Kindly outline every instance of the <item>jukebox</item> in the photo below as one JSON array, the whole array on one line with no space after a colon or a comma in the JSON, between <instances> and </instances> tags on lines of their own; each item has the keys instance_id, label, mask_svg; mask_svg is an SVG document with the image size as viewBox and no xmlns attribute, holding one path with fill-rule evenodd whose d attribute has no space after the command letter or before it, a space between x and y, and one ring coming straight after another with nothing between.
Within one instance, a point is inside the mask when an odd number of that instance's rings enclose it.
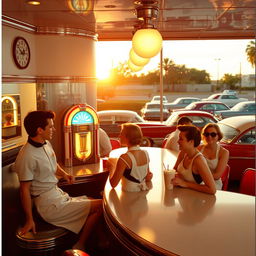
<instances>
[{"instance_id":1,"label":"jukebox","mask_svg":"<svg viewBox=\"0 0 256 256\"><path fill-rule=\"evenodd\" d=\"M89 163L95 163L99 162L98 136L98 128L99 124L97 115L95 110L90 106L85 104L81 104L72 106L66 113L64 117L64 132L65 154L65 166L70 167L74 165L79 165Z\"/></svg>"}]
</instances>

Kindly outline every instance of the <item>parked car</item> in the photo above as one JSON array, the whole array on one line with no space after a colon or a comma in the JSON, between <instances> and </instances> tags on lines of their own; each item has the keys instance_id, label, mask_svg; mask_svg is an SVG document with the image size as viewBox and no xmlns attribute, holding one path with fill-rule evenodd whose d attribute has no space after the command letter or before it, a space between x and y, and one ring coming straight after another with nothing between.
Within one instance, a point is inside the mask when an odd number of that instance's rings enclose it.
<instances>
[{"instance_id":1,"label":"parked car","mask_svg":"<svg viewBox=\"0 0 256 256\"><path fill-rule=\"evenodd\" d=\"M151 120L160 121L160 102L147 102L143 108L141 110L141 116L146 120ZM163 105L163 120L166 120L169 116L170 114L167 106L164 102Z\"/></svg>"},{"instance_id":2,"label":"parked car","mask_svg":"<svg viewBox=\"0 0 256 256\"><path fill-rule=\"evenodd\" d=\"M234 90L225 90L221 93L223 94L236 95L237 95L237 92Z\"/></svg>"},{"instance_id":3,"label":"parked car","mask_svg":"<svg viewBox=\"0 0 256 256\"><path fill-rule=\"evenodd\" d=\"M143 118L136 113L137 112L126 110L106 110L102 111L98 111L97 113L99 118L99 123L101 128L106 131L106 132L110 138L118 138L120 131L121 127L120 126L121 124L129 122L130 123L140 123L144 122Z\"/></svg>"},{"instance_id":4,"label":"parked car","mask_svg":"<svg viewBox=\"0 0 256 256\"><path fill-rule=\"evenodd\" d=\"M223 119L228 117L244 115L255 115L256 113L256 105L255 101L244 101L246 102L242 102L238 103L229 110L227 110L215 111L215 116L219 119Z\"/></svg>"},{"instance_id":5,"label":"parked car","mask_svg":"<svg viewBox=\"0 0 256 256\"><path fill-rule=\"evenodd\" d=\"M230 180L240 180L242 172L247 168L255 168L256 158L256 144L256 134L255 115L250 115L246 116L242 116L230 117L217 122L224 136L221 141L221 145L226 148L229 152L229 160L228 164L230 165Z\"/></svg>"},{"instance_id":6,"label":"parked car","mask_svg":"<svg viewBox=\"0 0 256 256\"><path fill-rule=\"evenodd\" d=\"M150 101L153 102L160 102L161 97L158 95L157 96L153 96L152 100ZM163 102L165 103L169 102L168 101L166 96L163 96Z\"/></svg>"},{"instance_id":7,"label":"parked car","mask_svg":"<svg viewBox=\"0 0 256 256\"><path fill-rule=\"evenodd\" d=\"M170 112L175 109L178 109L183 108L190 104L190 103L199 101L201 100L200 98L188 97L182 97L178 98L172 102L171 103L167 103L168 108Z\"/></svg>"},{"instance_id":8,"label":"parked car","mask_svg":"<svg viewBox=\"0 0 256 256\"><path fill-rule=\"evenodd\" d=\"M232 107L236 104L240 102L247 101L249 100L246 98L238 98L237 96L233 95L217 93L218 94L214 94L205 99L201 99L204 101L216 101L221 102L225 104L230 107Z\"/></svg>"},{"instance_id":9,"label":"parked car","mask_svg":"<svg viewBox=\"0 0 256 256\"><path fill-rule=\"evenodd\" d=\"M175 130L177 125L178 119L183 116L188 116L193 122L193 124L200 128L202 128L205 124L210 123L216 123L218 120L211 114L207 112L201 111L177 111L172 113L170 117L164 122L163 123L153 122L149 122L139 123L137 124L141 127L144 138L144 142L143 145L146 146L161 146L163 141L165 137Z\"/></svg>"},{"instance_id":10,"label":"parked car","mask_svg":"<svg viewBox=\"0 0 256 256\"><path fill-rule=\"evenodd\" d=\"M198 102L194 102L185 107L183 110L193 111L196 110L205 111L210 113L213 114L218 110L229 110L230 108L226 105L224 103L213 101L200 101Z\"/></svg>"}]
</instances>

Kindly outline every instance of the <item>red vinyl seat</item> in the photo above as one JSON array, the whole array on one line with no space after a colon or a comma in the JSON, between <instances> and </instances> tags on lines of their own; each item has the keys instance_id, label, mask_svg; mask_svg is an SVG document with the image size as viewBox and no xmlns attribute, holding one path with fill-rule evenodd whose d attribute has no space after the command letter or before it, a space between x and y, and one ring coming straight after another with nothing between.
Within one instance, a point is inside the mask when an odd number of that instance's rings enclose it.
<instances>
[{"instance_id":1,"label":"red vinyl seat","mask_svg":"<svg viewBox=\"0 0 256 256\"><path fill-rule=\"evenodd\" d=\"M111 137L110 141L112 146L112 150L115 149L122 147L121 146L121 144L119 140L115 139L112 139Z\"/></svg>"},{"instance_id":2,"label":"red vinyl seat","mask_svg":"<svg viewBox=\"0 0 256 256\"><path fill-rule=\"evenodd\" d=\"M256 196L255 185L256 173L256 169L251 168L247 168L242 174L242 177L240 182L239 193L255 196Z\"/></svg>"},{"instance_id":3,"label":"red vinyl seat","mask_svg":"<svg viewBox=\"0 0 256 256\"><path fill-rule=\"evenodd\" d=\"M230 166L228 165L227 164L226 168L223 173L221 177L222 183L223 183L222 190L227 191L228 189L229 178L230 172Z\"/></svg>"}]
</instances>

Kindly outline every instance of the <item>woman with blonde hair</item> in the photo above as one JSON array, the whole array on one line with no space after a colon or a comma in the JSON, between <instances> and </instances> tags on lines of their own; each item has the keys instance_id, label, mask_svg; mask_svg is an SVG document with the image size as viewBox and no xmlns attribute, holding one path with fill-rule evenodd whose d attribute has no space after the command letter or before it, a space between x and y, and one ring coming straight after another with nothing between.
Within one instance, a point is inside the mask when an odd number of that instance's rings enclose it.
<instances>
[{"instance_id":1,"label":"woman with blonde hair","mask_svg":"<svg viewBox=\"0 0 256 256\"><path fill-rule=\"evenodd\" d=\"M128 150L126 153L121 155L118 160L113 174L110 178L110 183L112 187L116 187L121 179L121 181L123 190L132 192L136 191L147 190L146 181L150 181L152 178L152 174L149 170L149 159L147 151L140 149L140 144L143 136L140 127L135 124L127 123L121 125L120 140L122 145L127 146Z\"/></svg>"},{"instance_id":2,"label":"woman with blonde hair","mask_svg":"<svg viewBox=\"0 0 256 256\"><path fill-rule=\"evenodd\" d=\"M212 173L213 177L215 181L216 189L221 190L223 185L222 182L221 177L228 163L229 155L229 151L221 146L219 143L223 136L218 125L214 123L207 123L202 130L203 144L198 147L198 148L202 153L206 159L208 165Z\"/></svg>"}]
</instances>

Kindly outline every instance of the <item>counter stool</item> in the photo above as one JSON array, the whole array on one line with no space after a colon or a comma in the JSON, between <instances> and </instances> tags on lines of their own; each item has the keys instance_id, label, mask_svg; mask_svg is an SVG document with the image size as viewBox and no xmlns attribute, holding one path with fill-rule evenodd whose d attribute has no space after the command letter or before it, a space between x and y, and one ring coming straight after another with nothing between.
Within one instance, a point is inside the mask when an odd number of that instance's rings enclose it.
<instances>
[{"instance_id":1,"label":"counter stool","mask_svg":"<svg viewBox=\"0 0 256 256\"><path fill-rule=\"evenodd\" d=\"M88 256L90 255L80 250L76 249L70 249L65 251L64 250L63 256Z\"/></svg>"},{"instance_id":2,"label":"counter stool","mask_svg":"<svg viewBox=\"0 0 256 256\"><path fill-rule=\"evenodd\" d=\"M24 249L29 252L35 252L31 255L46 255L45 252L49 252L54 250L58 248L69 248L70 242L73 233L69 231L64 228L58 227L50 224L46 222L41 221L36 223L36 235L31 231L21 236L19 232L20 228L16 232L16 238L18 246Z\"/></svg>"}]
</instances>

